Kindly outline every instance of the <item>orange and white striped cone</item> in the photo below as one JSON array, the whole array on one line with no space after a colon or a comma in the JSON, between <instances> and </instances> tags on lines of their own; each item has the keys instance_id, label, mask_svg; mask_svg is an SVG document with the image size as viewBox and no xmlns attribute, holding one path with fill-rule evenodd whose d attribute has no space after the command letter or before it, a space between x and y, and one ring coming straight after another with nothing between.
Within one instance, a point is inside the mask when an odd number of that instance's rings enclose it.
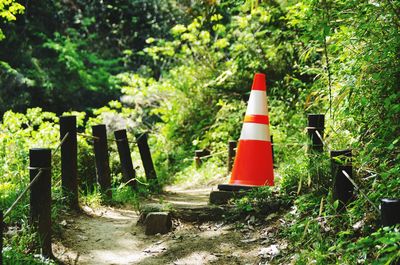
<instances>
[{"instance_id":1,"label":"orange and white striped cone","mask_svg":"<svg viewBox=\"0 0 400 265\"><path fill-rule=\"evenodd\" d=\"M274 186L274 180L272 151L269 128L269 121L266 91L266 78L264 74L256 73L254 77L252 88L242 129L237 150L231 177L229 184L221 185L217 186L221 190L233 190L244 189L259 186Z\"/></svg>"}]
</instances>

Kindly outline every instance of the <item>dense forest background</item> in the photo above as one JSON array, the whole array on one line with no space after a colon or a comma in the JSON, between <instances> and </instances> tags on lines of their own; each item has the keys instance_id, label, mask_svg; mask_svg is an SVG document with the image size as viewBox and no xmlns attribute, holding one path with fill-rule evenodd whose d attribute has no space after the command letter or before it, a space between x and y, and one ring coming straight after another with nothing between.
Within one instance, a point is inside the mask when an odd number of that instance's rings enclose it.
<instances>
[{"instance_id":1,"label":"dense forest background","mask_svg":"<svg viewBox=\"0 0 400 265\"><path fill-rule=\"evenodd\" d=\"M205 179L224 171L224 156L211 158L199 171L192 166L193 150L206 148L214 152L225 151L227 140L238 139L253 74L259 72L267 74L271 129L277 144L275 157L281 179L277 187L298 208L293 214L294 221L284 234L293 240L298 264L332 264L338 259L341 264L361 264L366 260L388 265L399 256L397 229L378 229L379 217L365 198L360 196L349 206L346 214L338 214L332 198L328 165L321 163L310 168L309 158L303 149L284 143L306 143L306 115L312 113L326 114L325 138L330 150L352 148L356 181L376 206L382 197L400 197L400 59L400 1L318 0L293 1L289 0L210 0L206 1L144 0L140 1L118 0L111 1L63 0L22 1L0 0L0 131L0 206L6 209L28 181L26 172L28 148L39 145L56 146L58 139L58 117L64 113L75 113L79 119L79 131L90 133L90 126L103 121L110 129L127 128L131 134L149 130L151 147L161 185L195 175ZM93 158L89 141L80 138L80 176L95 179L95 170L89 165ZM13 248L9 255L21 255L28 244L18 244L26 236L9 241ZM325 230L313 219L322 215L333 216ZM27 210L23 207L11 217L12 222L24 220ZM114 157L112 169L116 187L121 175ZM361 229L353 227L362 221Z\"/></svg>"}]
</instances>

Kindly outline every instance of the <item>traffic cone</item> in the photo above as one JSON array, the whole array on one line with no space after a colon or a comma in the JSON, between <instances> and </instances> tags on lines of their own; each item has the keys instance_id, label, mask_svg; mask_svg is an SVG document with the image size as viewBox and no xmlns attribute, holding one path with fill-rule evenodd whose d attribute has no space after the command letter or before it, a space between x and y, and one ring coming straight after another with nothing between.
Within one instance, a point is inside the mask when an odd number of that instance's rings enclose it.
<instances>
[{"instance_id":1,"label":"traffic cone","mask_svg":"<svg viewBox=\"0 0 400 265\"><path fill-rule=\"evenodd\" d=\"M230 181L228 185L218 185L219 190L234 190L250 188L256 186L274 186L274 180L272 151L269 128L269 119L267 106L266 87L266 75L257 72L254 77L253 83L246 113L240 137L235 159Z\"/></svg>"}]
</instances>

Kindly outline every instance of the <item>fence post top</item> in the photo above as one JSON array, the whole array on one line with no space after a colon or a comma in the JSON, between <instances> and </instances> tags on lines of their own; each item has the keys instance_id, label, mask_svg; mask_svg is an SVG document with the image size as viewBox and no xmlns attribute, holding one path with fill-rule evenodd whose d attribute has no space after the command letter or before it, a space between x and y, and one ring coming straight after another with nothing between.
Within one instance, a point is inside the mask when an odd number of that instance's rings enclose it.
<instances>
[{"instance_id":1,"label":"fence post top","mask_svg":"<svg viewBox=\"0 0 400 265\"><path fill-rule=\"evenodd\" d=\"M30 148L29 151L32 152L51 152L52 149L50 148Z\"/></svg>"},{"instance_id":2,"label":"fence post top","mask_svg":"<svg viewBox=\"0 0 400 265\"><path fill-rule=\"evenodd\" d=\"M308 117L323 117L326 115L322 114L317 114L313 113L315 114L307 114Z\"/></svg>"},{"instance_id":3,"label":"fence post top","mask_svg":"<svg viewBox=\"0 0 400 265\"><path fill-rule=\"evenodd\" d=\"M385 203L400 203L400 199L388 198L384 198L380 200L382 201L380 202Z\"/></svg>"},{"instance_id":4,"label":"fence post top","mask_svg":"<svg viewBox=\"0 0 400 265\"><path fill-rule=\"evenodd\" d=\"M58 118L62 119L76 119L77 116L75 115L63 115Z\"/></svg>"},{"instance_id":5,"label":"fence post top","mask_svg":"<svg viewBox=\"0 0 400 265\"><path fill-rule=\"evenodd\" d=\"M126 138L127 134L127 133L126 129L122 129L114 131L114 136L118 139L122 138Z\"/></svg>"},{"instance_id":6,"label":"fence post top","mask_svg":"<svg viewBox=\"0 0 400 265\"><path fill-rule=\"evenodd\" d=\"M126 132L128 130L124 129L118 129L120 130L115 130L114 133Z\"/></svg>"},{"instance_id":7,"label":"fence post top","mask_svg":"<svg viewBox=\"0 0 400 265\"><path fill-rule=\"evenodd\" d=\"M352 154L352 149L345 149L343 150L331 150L330 152L330 156L333 157L341 156L342 155L347 156L351 156Z\"/></svg>"},{"instance_id":8,"label":"fence post top","mask_svg":"<svg viewBox=\"0 0 400 265\"><path fill-rule=\"evenodd\" d=\"M73 115L69 115L65 116L62 116L59 118L60 128L62 132L63 128L66 129L70 130L77 126L77 117Z\"/></svg>"},{"instance_id":9,"label":"fence post top","mask_svg":"<svg viewBox=\"0 0 400 265\"><path fill-rule=\"evenodd\" d=\"M95 124L97 125L93 125L92 128L101 128L106 127L106 124Z\"/></svg>"},{"instance_id":10,"label":"fence post top","mask_svg":"<svg viewBox=\"0 0 400 265\"><path fill-rule=\"evenodd\" d=\"M309 114L307 115L308 119L308 126L311 127L315 127L319 129L324 129L325 119L325 115L323 114Z\"/></svg>"},{"instance_id":11,"label":"fence post top","mask_svg":"<svg viewBox=\"0 0 400 265\"><path fill-rule=\"evenodd\" d=\"M137 133L135 135L136 138L147 137L148 136L148 132L146 130L145 132Z\"/></svg>"}]
</instances>

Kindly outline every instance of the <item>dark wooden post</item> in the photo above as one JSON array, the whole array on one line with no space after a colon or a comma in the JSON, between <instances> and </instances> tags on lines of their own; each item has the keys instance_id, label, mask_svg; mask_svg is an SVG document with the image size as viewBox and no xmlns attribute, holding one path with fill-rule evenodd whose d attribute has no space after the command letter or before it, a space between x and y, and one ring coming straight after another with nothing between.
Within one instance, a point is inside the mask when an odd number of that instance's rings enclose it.
<instances>
[{"instance_id":1,"label":"dark wooden post","mask_svg":"<svg viewBox=\"0 0 400 265\"><path fill-rule=\"evenodd\" d=\"M96 168L97 179L100 186L101 193L106 196L107 199L112 199L111 181L109 161L108 147L107 138L106 125L101 124L99 125L92 126L92 133L94 137L94 148Z\"/></svg>"},{"instance_id":2,"label":"dark wooden post","mask_svg":"<svg viewBox=\"0 0 400 265\"><path fill-rule=\"evenodd\" d=\"M145 173L147 180L153 179L157 181L157 177L150 151L148 143L148 134L146 133L142 133L144 134L140 134L136 135L136 138L137 144L141 158Z\"/></svg>"},{"instance_id":3,"label":"dark wooden post","mask_svg":"<svg viewBox=\"0 0 400 265\"><path fill-rule=\"evenodd\" d=\"M127 134L125 129L121 130L114 131L114 135L117 142L117 146L121 164L121 168L123 177L123 180L126 184L126 182L130 181L129 184L132 188L136 188L136 172L134 168L133 167L129 145L127 137Z\"/></svg>"},{"instance_id":4,"label":"dark wooden post","mask_svg":"<svg viewBox=\"0 0 400 265\"><path fill-rule=\"evenodd\" d=\"M203 150L195 150L195 155L194 159L195 163L195 168L199 168L201 165L201 158L203 154Z\"/></svg>"},{"instance_id":5,"label":"dark wooden post","mask_svg":"<svg viewBox=\"0 0 400 265\"><path fill-rule=\"evenodd\" d=\"M32 185L30 189L30 219L33 226L37 228L39 238L42 245L41 246L42 254L46 257L52 257L51 236L51 149L37 148L33 149L30 149L29 158L30 156L30 182L34 179L40 170L42 170L41 174Z\"/></svg>"},{"instance_id":6,"label":"dark wooden post","mask_svg":"<svg viewBox=\"0 0 400 265\"><path fill-rule=\"evenodd\" d=\"M76 116L61 116L60 119L60 137L62 140L67 133L69 133L65 141L61 147L61 160L62 182L62 188L64 196L66 196L68 200L69 207L73 209L79 209L78 194L78 187L77 164L77 137Z\"/></svg>"},{"instance_id":7,"label":"dark wooden post","mask_svg":"<svg viewBox=\"0 0 400 265\"><path fill-rule=\"evenodd\" d=\"M382 226L394 226L392 225L400 224L400 199L391 199L385 198L381 200L381 222Z\"/></svg>"},{"instance_id":8,"label":"dark wooden post","mask_svg":"<svg viewBox=\"0 0 400 265\"><path fill-rule=\"evenodd\" d=\"M3 235L4 227L3 212L4 211L0 210L0 265L4 264L3 263L2 255L3 247Z\"/></svg>"},{"instance_id":9,"label":"dark wooden post","mask_svg":"<svg viewBox=\"0 0 400 265\"><path fill-rule=\"evenodd\" d=\"M352 184L348 178L342 173L343 169L352 179L352 168L351 159L352 155L351 150L340 150L336 151L331 151L330 155L331 157L331 168L332 176L334 180L334 191L333 196L335 200L337 199L341 204L341 209L345 205L352 199L353 195L354 188Z\"/></svg>"},{"instance_id":10,"label":"dark wooden post","mask_svg":"<svg viewBox=\"0 0 400 265\"><path fill-rule=\"evenodd\" d=\"M235 149L237 145L237 142L232 140L231 139L228 143L228 159L227 164L228 170L227 170L229 175L230 171L231 172L233 165L236 154L236 150Z\"/></svg>"},{"instance_id":11,"label":"dark wooden post","mask_svg":"<svg viewBox=\"0 0 400 265\"><path fill-rule=\"evenodd\" d=\"M317 134L316 131L318 131L318 132L323 139L324 135L324 122L325 116L322 114L309 114L308 117L308 125L307 129L308 135L312 143L309 150L313 151L322 152L323 150L323 142Z\"/></svg>"},{"instance_id":12,"label":"dark wooden post","mask_svg":"<svg viewBox=\"0 0 400 265\"><path fill-rule=\"evenodd\" d=\"M207 149L202 149L200 150L195 150L195 157L194 159L196 168L199 168L201 166L202 162L201 158L206 156L210 155L210 151Z\"/></svg>"}]
</instances>

